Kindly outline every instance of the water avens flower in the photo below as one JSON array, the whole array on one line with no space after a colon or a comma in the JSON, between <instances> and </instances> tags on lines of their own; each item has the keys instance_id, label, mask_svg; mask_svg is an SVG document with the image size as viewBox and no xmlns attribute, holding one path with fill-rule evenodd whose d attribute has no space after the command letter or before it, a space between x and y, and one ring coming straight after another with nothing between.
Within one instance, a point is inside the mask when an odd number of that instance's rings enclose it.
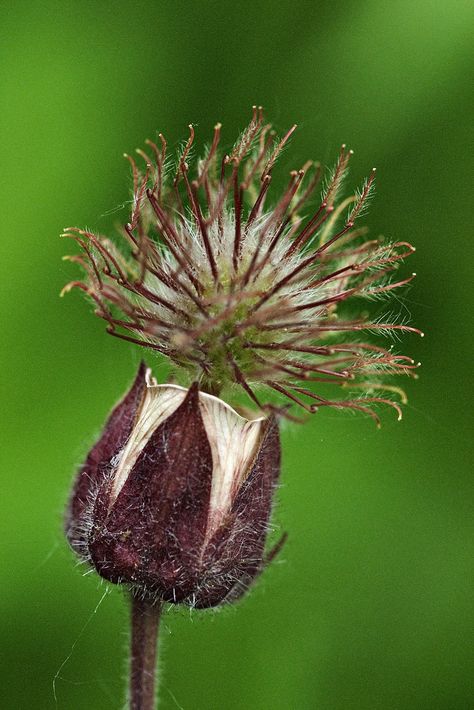
<instances>
[{"instance_id":1,"label":"water avens flower","mask_svg":"<svg viewBox=\"0 0 474 710\"><path fill-rule=\"evenodd\" d=\"M83 266L85 280L70 282L63 291L78 287L90 297L110 334L167 358L170 365L169 383L157 383L142 364L132 388L111 415L102 434L79 473L68 510L66 532L72 548L110 582L127 585L133 599L131 708L154 708L153 673L159 610L163 602L185 603L195 607L209 607L237 599L281 547L264 552L280 458L277 418L329 407L359 411L380 422L376 408L381 404L395 409L400 419L405 392L386 378L392 375L415 375L416 362L373 340L374 333L398 337L403 331L422 332L384 312L383 306L391 291L410 282L415 274L397 279L395 273L403 259L415 250L409 243L369 239L359 223L374 189L375 169L354 194L342 195L352 152L343 144L334 168L327 173L311 160L290 173L286 188L272 190L273 171L296 126L278 140L259 107L254 107L251 122L228 152L221 150L221 125L217 123L209 146L201 159L193 160L194 127L175 161L171 159L162 133L132 160L133 198L131 214L115 241L84 229L68 228L62 235L77 240L83 254L67 258ZM237 412L239 392L246 397L253 414Z\"/></svg>"}]
</instances>

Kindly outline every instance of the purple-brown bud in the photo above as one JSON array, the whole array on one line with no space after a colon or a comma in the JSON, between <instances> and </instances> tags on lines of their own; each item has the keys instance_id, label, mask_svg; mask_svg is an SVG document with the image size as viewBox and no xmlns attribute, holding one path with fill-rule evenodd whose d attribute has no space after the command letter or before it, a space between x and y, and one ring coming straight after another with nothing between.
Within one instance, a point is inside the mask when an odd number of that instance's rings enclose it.
<instances>
[{"instance_id":1,"label":"purple-brown bud","mask_svg":"<svg viewBox=\"0 0 474 710\"><path fill-rule=\"evenodd\" d=\"M278 425L273 417L247 421L219 398L200 392L196 383L188 390L172 385L156 385L142 363L131 388L109 417L102 435L89 454L77 478L70 503L66 525L67 536L72 548L108 581L129 584L134 591L175 603L186 603L196 607L210 607L239 597L266 564L265 544L273 497L279 474L280 456Z\"/></svg>"}]
</instances>

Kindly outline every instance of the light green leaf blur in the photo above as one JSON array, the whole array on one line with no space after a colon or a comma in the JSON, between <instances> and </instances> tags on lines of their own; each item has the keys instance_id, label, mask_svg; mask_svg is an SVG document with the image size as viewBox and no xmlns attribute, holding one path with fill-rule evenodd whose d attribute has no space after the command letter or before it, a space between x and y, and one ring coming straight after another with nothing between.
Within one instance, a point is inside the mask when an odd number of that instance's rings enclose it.
<instances>
[{"instance_id":1,"label":"light green leaf blur","mask_svg":"<svg viewBox=\"0 0 474 710\"><path fill-rule=\"evenodd\" d=\"M392 304L428 334L404 338L404 350L423 363L420 380L406 384L409 400L402 423L387 411L380 432L366 419L329 411L317 414L305 427L285 426L283 480L275 521L290 533L285 550L251 594L235 609L203 614L177 610L166 616L162 633L160 696L163 710L465 710L474 708L473 586L472 371L473 254L472 219L472 42L474 11L469 0L249 2L93 2L9 0L0 11L1 257L0 261L2 430L1 457L1 707L8 710L100 710L125 707L127 612L121 592L113 588L94 612L106 588L77 566L62 537L62 513L74 471L102 426L105 416L131 380L141 353L108 335L78 292L60 300L59 291L78 271L60 258L72 248L58 237L64 226L79 225L106 232L125 216L130 184L128 165L121 157L161 129L174 146L194 122L199 140L206 141L218 119L229 144L247 121L252 103L262 104L279 132L297 122L300 129L282 159L280 178L309 157L332 163L343 140L355 150L351 186L377 165L377 190L367 220L372 232L416 244L417 250L405 270L419 273L414 286ZM151 355L147 362L165 371Z\"/></svg>"}]
</instances>

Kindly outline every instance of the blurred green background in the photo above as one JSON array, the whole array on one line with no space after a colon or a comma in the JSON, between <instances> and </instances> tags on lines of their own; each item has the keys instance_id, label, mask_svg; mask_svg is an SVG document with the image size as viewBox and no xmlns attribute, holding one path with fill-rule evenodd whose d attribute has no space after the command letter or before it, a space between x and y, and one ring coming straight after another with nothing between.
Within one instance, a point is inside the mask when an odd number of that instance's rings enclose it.
<instances>
[{"instance_id":1,"label":"blurred green background","mask_svg":"<svg viewBox=\"0 0 474 710\"><path fill-rule=\"evenodd\" d=\"M104 334L103 326L77 292L60 301L59 289L78 272L60 258L72 248L57 237L66 224L107 231L124 211L115 211L129 198L130 174L122 155L162 129L173 144L186 135L188 122L196 123L199 140L207 140L215 121L222 120L227 143L246 124L252 103L261 103L280 133L295 121L301 127L284 157L282 177L309 157L332 163L343 140L355 148L352 177L354 185L376 164L378 170L377 193L367 221L373 232L416 243L417 252L406 267L419 273L416 285L394 307L410 314L428 337L405 337L403 349L424 363L420 381L406 384L410 400L401 425L387 412L381 432L367 419L326 411L303 426L285 428L283 482L275 520L291 533L283 554L240 607L215 614L177 610L166 617L162 634L160 708L194 710L465 710L474 708L473 649L473 482L469 467L472 401L472 224L469 177L472 173L471 103L473 10L470 0L261 2L20 2L2 4L0 28L2 232L2 446L0 689L2 710L98 710L123 707L128 612L117 588L97 606L106 589L91 575L82 578L62 538L61 519L72 476L111 407L131 380L140 352Z\"/></svg>"}]
</instances>

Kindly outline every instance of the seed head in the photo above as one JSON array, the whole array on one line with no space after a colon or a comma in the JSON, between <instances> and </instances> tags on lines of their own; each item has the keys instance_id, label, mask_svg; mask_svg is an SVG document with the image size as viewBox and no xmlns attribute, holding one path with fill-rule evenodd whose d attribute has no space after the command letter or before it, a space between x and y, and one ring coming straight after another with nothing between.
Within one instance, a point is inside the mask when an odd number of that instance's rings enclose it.
<instances>
[{"instance_id":1,"label":"seed head","mask_svg":"<svg viewBox=\"0 0 474 710\"><path fill-rule=\"evenodd\" d=\"M216 124L212 141L203 158L193 161L194 127L172 169L164 137L159 133L159 144L147 140L148 152L137 150L143 166L127 155L133 171L133 205L129 221L120 231L120 244L86 230L68 227L63 235L77 240L84 253L70 258L83 266L86 280L72 282L63 289L80 288L91 297L110 334L160 353L170 359L177 379L187 386L197 380L201 389L214 395L238 385L260 409L286 409L267 402L270 391L312 413L325 405L363 411L379 421L371 405L387 404L402 413L394 395L403 403L404 391L384 382L384 375L413 374L417 364L410 358L372 342L372 333L398 334L404 331L421 332L390 317L366 315L366 302L379 302L392 290L410 282L415 275L400 279L391 278L403 259L415 250L408 242L387 243L366 237L366 230L358 225L374 188L375 169L356 193L341 197L352 152L342 145L335 167L324 179L320 166L310 161L290 173L288 184L280 193L270 197L274 167L296 126L278 140L259 108L254 107L251 122L228 153L220 151L221 125ZM325 396L328 383L341 395ZM312 207L317 189L320 195Z\"/></svg>"}]
</instances>

